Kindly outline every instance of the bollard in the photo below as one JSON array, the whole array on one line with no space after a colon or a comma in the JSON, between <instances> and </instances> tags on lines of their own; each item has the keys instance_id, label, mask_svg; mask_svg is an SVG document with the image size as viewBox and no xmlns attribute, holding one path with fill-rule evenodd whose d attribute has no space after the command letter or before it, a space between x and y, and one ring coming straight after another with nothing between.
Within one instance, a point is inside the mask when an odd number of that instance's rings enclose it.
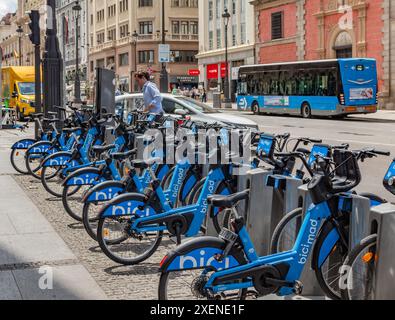
<instances>
[{"instance_id":1,"label":"bollard","mask_svg":"<svg viewBox=\"0 0 395 320\"><path fill-rule=\"evenodd\" d=\"M135 141L135 148L137 148L136 159L141 160L145 159L144 158L145 143L144 142L144 135L140 134L136 134Z\"/></svg>"},{"instance_id":2,"label":"bollard","mask_svg":"<svg viewBox=\"0 0 395 320\"><path fill-rule=\"evenodd\" d=\"M270 253L270 248L271 238L276 227L284 215L290 211L298 207L298 187L302 184L301 180L290 177L286 177L278 175L273 175L271 170L255 169L248 172L246 185L251 189L249 202L246 214L246 225L258 254L262 256Z\"/></svg>"},{"instance_id":3,"label":"bollard","mask_svg":"<svg viewBox=\"0 0 395 320\"><path fill-rule=\"evenodd\" d=\"M375 273L375 281L374 286L375 290L373 300L395 300L395 292L394 288L395 278L395 263L394 246L395 224L395 204L386 203L376 207L372 208L370 218L370 224L372 233L377 233L378 236L377 241L377 256L379 257L376 264Z\"/></svg>"}]
</instances>

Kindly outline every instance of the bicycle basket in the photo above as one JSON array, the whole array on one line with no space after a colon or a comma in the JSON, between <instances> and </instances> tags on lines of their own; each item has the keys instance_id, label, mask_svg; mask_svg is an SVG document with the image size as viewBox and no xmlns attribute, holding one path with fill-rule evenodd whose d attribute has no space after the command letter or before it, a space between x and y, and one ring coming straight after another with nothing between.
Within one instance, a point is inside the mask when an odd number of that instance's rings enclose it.
<instances>
[{"instance_id":1,"label":"bicycle basket","mask_svg":"<svg viewBox=\"0 0 395 320\"><path fill-rule=\"evenodd\" d=\"M395 195L395 158L385 176L384 181L383 183L385 188L390 192Z\"/></svg>"},{"instance_id":2,"label":"bicycle basket","mask_svg":"<svg viewBox=\"0 0 395 320\"><path fill-rule=\"evenodd\" d=\"M339 192L346 192L350 190L359 184L361 180L361 176L357 160L355 156L352 151L346 150L342 150L336 149L333 153L333 160L335 164L334 178L332 179L333 183L333 187L334 191Z\"/></svg>"}]
</instances>

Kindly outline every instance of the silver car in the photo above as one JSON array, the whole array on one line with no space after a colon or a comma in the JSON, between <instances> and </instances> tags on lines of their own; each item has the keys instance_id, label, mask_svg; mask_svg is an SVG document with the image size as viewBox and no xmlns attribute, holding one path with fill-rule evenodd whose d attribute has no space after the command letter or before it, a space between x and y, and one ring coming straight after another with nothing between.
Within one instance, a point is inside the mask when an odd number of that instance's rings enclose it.
<instances>
[{"instance_id":1,"label":"silver car","mask_svg":"<svg viewBox=\"0 0 395 320\"><path fill-rule=\"evenodd\" d=\"M182 114L190 116L192 120L199 121L203 121L209 123L214 123L214 122L232 125L238 125L254 129L258 129L258 125L254 121L235 115L217 110L205 104L191 98L183 96L177 96L169 94L163 94L163 98L162 105L166 115L180 116ZM143 107L144 103L142 93L136 93L134 94L129 94L121 95L116 97L116 105L118 111L122 109L127 112L134 111Z\"/></svg>"}]
</instances>

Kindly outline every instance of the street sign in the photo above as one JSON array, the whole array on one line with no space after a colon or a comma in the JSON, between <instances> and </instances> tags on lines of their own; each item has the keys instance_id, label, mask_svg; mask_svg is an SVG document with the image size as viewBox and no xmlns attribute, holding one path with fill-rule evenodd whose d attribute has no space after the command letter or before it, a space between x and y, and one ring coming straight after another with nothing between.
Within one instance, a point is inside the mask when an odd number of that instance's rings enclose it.
<instances>
[{"instance_id":1,"label":"street sign","mask_svg":"<svg viewBox=\"0 0 395 320\"><path fill-rule=\"evenodd\" d=\"M200 70L198 69L189 69L188 74L190 76L199 76L200 74Z\"/></svg>"},{"instance_id":2,"label":"street sign","mask_svg":"<svg viewBox=\"0 0 395 320\"><path fill-rule=\"evenodd\" d=\"M159 63L166 63L170 62L170 45L166 44L159 44L159 56L158 54L159 59Z\"/></svg>"}]
</instances>

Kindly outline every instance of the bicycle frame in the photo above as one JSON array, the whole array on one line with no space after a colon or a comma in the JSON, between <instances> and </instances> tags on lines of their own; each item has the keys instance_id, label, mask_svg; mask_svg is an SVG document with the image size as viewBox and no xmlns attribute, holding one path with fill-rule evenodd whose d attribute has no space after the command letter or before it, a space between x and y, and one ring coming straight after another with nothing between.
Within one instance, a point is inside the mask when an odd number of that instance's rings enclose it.
<instances>
[{"instance_id":1,"label":"bicycle frame","mask_svg":"<svg viewBox=\"0 0 395 320\"><path fill-rule=\"evenodd\" d=\"M284 263L290 265L285 280L292 283L299 279L311 253L313 248L319 231L323 221L332 215L327 202L324 202L316 205L311 205L307 212L295 243L294 247L291 251L260 257L256 253L254 246L245 227L240 230L239 235L243 245L248 260L247 264L215 272L208 281L205 287L213 293L223 292L228 290L243 289L254 287L252 280L240 283L213 285L215 280L223 276L227 276L266 265L276 265ZM293 293L293 288L287 287L282 287L278 293L279 296L285 296ZM194 260L198 257L192 257Z\"/></svg>"},{"instance_id":2,"label":"bicycle frame","mask_svg":"<svg viewBox=\"0 0 395 320\"><path fill-rule=\"evenodd\" d=\"M102 217L112 217L121 216L131 212L140 217L132 223L131 229L139 233L158 231L163 231L167 230L167 226L157 226L153 220L155 220L177 215L189 214L193 215L193 219L186 234L187 237L191 237L197 235L204 220L207 214L208 206L207 197L213 194L220 184L225 178L222 167L218 167L209 172L199 198L196 204L173 209L167 199L165 193L160 186L156 190L156 194L162 207L165 212L160 214L148 215L145 209L141 210L137 207L135 203L127 201L116 205L111 205L103 212ZM138 227L142 224L147 224L149 226ZM152 220L152 226L149 225Z\"/></svg>"}]
</instances>

